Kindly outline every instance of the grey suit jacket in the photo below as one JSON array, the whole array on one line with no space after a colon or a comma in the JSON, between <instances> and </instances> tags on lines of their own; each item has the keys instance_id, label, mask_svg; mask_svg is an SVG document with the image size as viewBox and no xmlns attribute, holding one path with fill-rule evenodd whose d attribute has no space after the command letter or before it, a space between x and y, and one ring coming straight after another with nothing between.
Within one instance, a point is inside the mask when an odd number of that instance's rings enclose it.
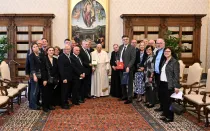
<instances>
[{"instance_id":1,"label":"grey suit jacket","mask_svg":"<svg viewBox=\"0 0 210 131\"><path fill-rule=\"evenodd\" d=\"M125 70L128 66L130 70L133 70L134 69L134 65L136 57L136 49L132 46L129 44L128 45L125 52L125 57L123 61ZM121 54L123 50L124 46L124 44L122 44L121 46L120 44L119 51L119 55L121 58Z\"/></svg>"}]
</instances>

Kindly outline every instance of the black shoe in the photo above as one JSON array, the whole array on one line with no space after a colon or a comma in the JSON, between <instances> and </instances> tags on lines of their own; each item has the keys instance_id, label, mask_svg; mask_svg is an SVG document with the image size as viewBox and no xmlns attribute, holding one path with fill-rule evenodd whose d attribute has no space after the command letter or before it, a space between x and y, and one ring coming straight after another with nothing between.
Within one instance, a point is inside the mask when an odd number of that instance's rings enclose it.
<instances>
[{"instance_id":1,"label":"black shoe","mask_svg":"<svg viewBox=\"0 0 210 131\"><path fill-rule=\"evenodd\" d=\"M70 109L70 107L66 105L60 107L63 109Z\"/></svg>"},{"instance_id":2,"label":"black shoe","mask_svg":"<svg viewBox=\"0 0 210 131\"><path fill-rule=\"evenodd\" d=\"M153 110L157 112L159 112L164 110L161 108L157 108Z\"/></svg>"},{"instance_id":3,"label":"black shoe","mask_svg":"<svg viewBox=\"0 0 210 131\"><path fill-rule=\"evenodd\" d=\"M71 103L74 105L80 105L79 102L75 102L77 103Z\"/></svg>"},{"instance_id":4,"label":"black shoe","mask_svg":"<svg viewBox=\"0 0 210 131\"><path fill-rule=\"evenodd\" d=\"M154 104L150 104L146 107L149 108L153 108L154 106Z\"/></svg>"},{"instance_id":5,"label":"black shoe","mask_svg":"<svg viewBox=\"0 0 210 131\"><path fill-rule=\"evenodd\" d=\"M147 103L145 103L144 106L148 107L150 105Z\"/></svg>"},{"instance_id":6,"label":"black shoe","mask_svg":"<svg viewBox=\"0 0 210 131\"><path fill-rule=\"evenodd\" d=\"M84 103L84 100L79 100L79 103Z\"/></svg>"},{"instance_id":7,"label":"black shoe","mask_svg":"<svg viewBox=\"0 0 210 131\"><path fill-rule=\"evenodd\" d=\"M48 109L51 110L55 110L55 107L51 106L50 105Z\"/></svg>"},{"instance_id":8,"label":"black shoe","mask_svg":"<svg viewBox=\"0 0 210 131\"><path fill-rule=\"evenodd\" d=\"M44 113L45 112L46 112L50 111L46 108L43 108Z\"/></svg>"},{"instance_id":9,"label":"black shoe","mask_svg":"<svg viewBox=\"0 0 210 131\"><path fill-rule=\"evenodd\" d=\"M165 116L164 113L161 113L160 116Z\"/></svg>"},{"instance_id":10,"label":"black shoe","mask_svg":"<svg viewBox=\"0 0 210 131\"><path fill-rule=\"evenodd\" d=\"M173 122L173 119L164 118L166 119L162 120L166 123Z\"/></svg>"},{"instance_id":11,"label":"black shoe","mask_svg":"<svg viewBox=\"0 0 210 131\"><path fill-rule=\"evenodd\" d=\"M124 102L124 104L128 104L132 103L132 100L128 100Z\"/></svg>"},{"instance_id":12,"label":"black shoe","mask_svg":"<svg viewBox=\"0 0 210 131\"><path fill-rule=\"evenodd\" d=\"M39 102L37 102L38 107L39 106L41 106L43 105Z\"/></svg>"},{"instance_id":13,"label":"black shoe","mask_svg":"<svg viewBox=\"0 0 210 131\"><path fill-rule=\"evenodd\" d=\"M123 101L129 99L127 97L123 97L118 99L119 101Z\"/></svg>"},{"instance_id":14,"label":"black shoe","mask_svg":"<svg viewBox=\"0 0 210 131\"><path fill-rule=\"evenodd\" d=\"M164 121L165 119L166 121L166 117L161 117L160 120Z\"/></svg>"}]
</instances>

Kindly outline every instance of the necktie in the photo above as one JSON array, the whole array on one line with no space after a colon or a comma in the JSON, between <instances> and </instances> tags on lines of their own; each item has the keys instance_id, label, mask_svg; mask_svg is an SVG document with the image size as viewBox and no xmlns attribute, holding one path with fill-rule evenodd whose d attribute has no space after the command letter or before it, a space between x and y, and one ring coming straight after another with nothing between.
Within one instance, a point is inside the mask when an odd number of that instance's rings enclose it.
<instances>
[{"instance_id":1,"label":"necktie","mask_svg":"<svg viewBox=\"0 0 210 131\"><path fill-rule=\"evenodd\" d=\"M78 60L79 60L81 65L83 66L83 65L79 57L77 55Z\"/></svg>"},{"instance_id":2,"label":"necktie","mask_svg":"<svg viewBox=\"0 0 210 131\"><path fill-rule=\"evenodd\" d=\"M125 45L122 55L122 59L126 58L125 57L126 46Z\"/></svg>"},{"instance_id":3,"label":"necktie","mask_svg":"<svg viewBox=\"0 0 210 131\"><path fill-rule=\"evenodd\" d=\"M90 56L87 50L85 48L84 50L86 53L90 61Z\"/></svg>"}]
</instances>

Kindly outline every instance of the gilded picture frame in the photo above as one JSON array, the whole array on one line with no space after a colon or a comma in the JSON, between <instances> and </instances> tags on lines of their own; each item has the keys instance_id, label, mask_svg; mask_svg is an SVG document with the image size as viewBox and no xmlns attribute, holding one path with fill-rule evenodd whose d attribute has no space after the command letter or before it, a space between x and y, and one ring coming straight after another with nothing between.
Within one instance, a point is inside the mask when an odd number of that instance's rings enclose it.
<instances>
[{"instance_id":1,"label":"gilded picture frame","mask_svg":"<svg viewBox=\"0 0 210 131\"><path fill-rule=\"evenodd\" d=\"M92 41L91 45L94 49L98 43L102 44L102 46L107 52L109 48L109 0L68 0L68 35L70 39L75 39L76 41L81 43L82 40L88 39Z\"/></svg>"}]
</instances>

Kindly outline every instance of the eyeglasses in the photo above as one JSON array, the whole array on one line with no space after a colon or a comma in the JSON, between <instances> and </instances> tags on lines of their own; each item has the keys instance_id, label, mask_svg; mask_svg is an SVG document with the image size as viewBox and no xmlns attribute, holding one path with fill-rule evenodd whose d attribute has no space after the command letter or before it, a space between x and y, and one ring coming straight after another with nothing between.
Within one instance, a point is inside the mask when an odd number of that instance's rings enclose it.
<instances>
[{"instance_id":1,"label":"eyeglasses","mask_svg":"<svg viewBox=\"0 0 210 131\"><path fill-rule=\"evenodd\" d=\"M123 39L123 41L127 40L129 39Z\"/></svg>"},{"instance_id":2,"label":"eyeglasses","mask_svg":"<svg viewBox=\"0 0 210 131\"><path fill-rule=\"evenodd\" d=\"M169 53L172 51L165 51L163 52Z\"/></svg>"},{"instance_id":3,"label":"eyeglasses","mask_svg":"<svg viewBox=\"0 0 210 131\"><path fill-rule=\"evenodd\" d=\"M158 44L163 44L161 43L155 43Z\"/></svg>"}]
</instances>

